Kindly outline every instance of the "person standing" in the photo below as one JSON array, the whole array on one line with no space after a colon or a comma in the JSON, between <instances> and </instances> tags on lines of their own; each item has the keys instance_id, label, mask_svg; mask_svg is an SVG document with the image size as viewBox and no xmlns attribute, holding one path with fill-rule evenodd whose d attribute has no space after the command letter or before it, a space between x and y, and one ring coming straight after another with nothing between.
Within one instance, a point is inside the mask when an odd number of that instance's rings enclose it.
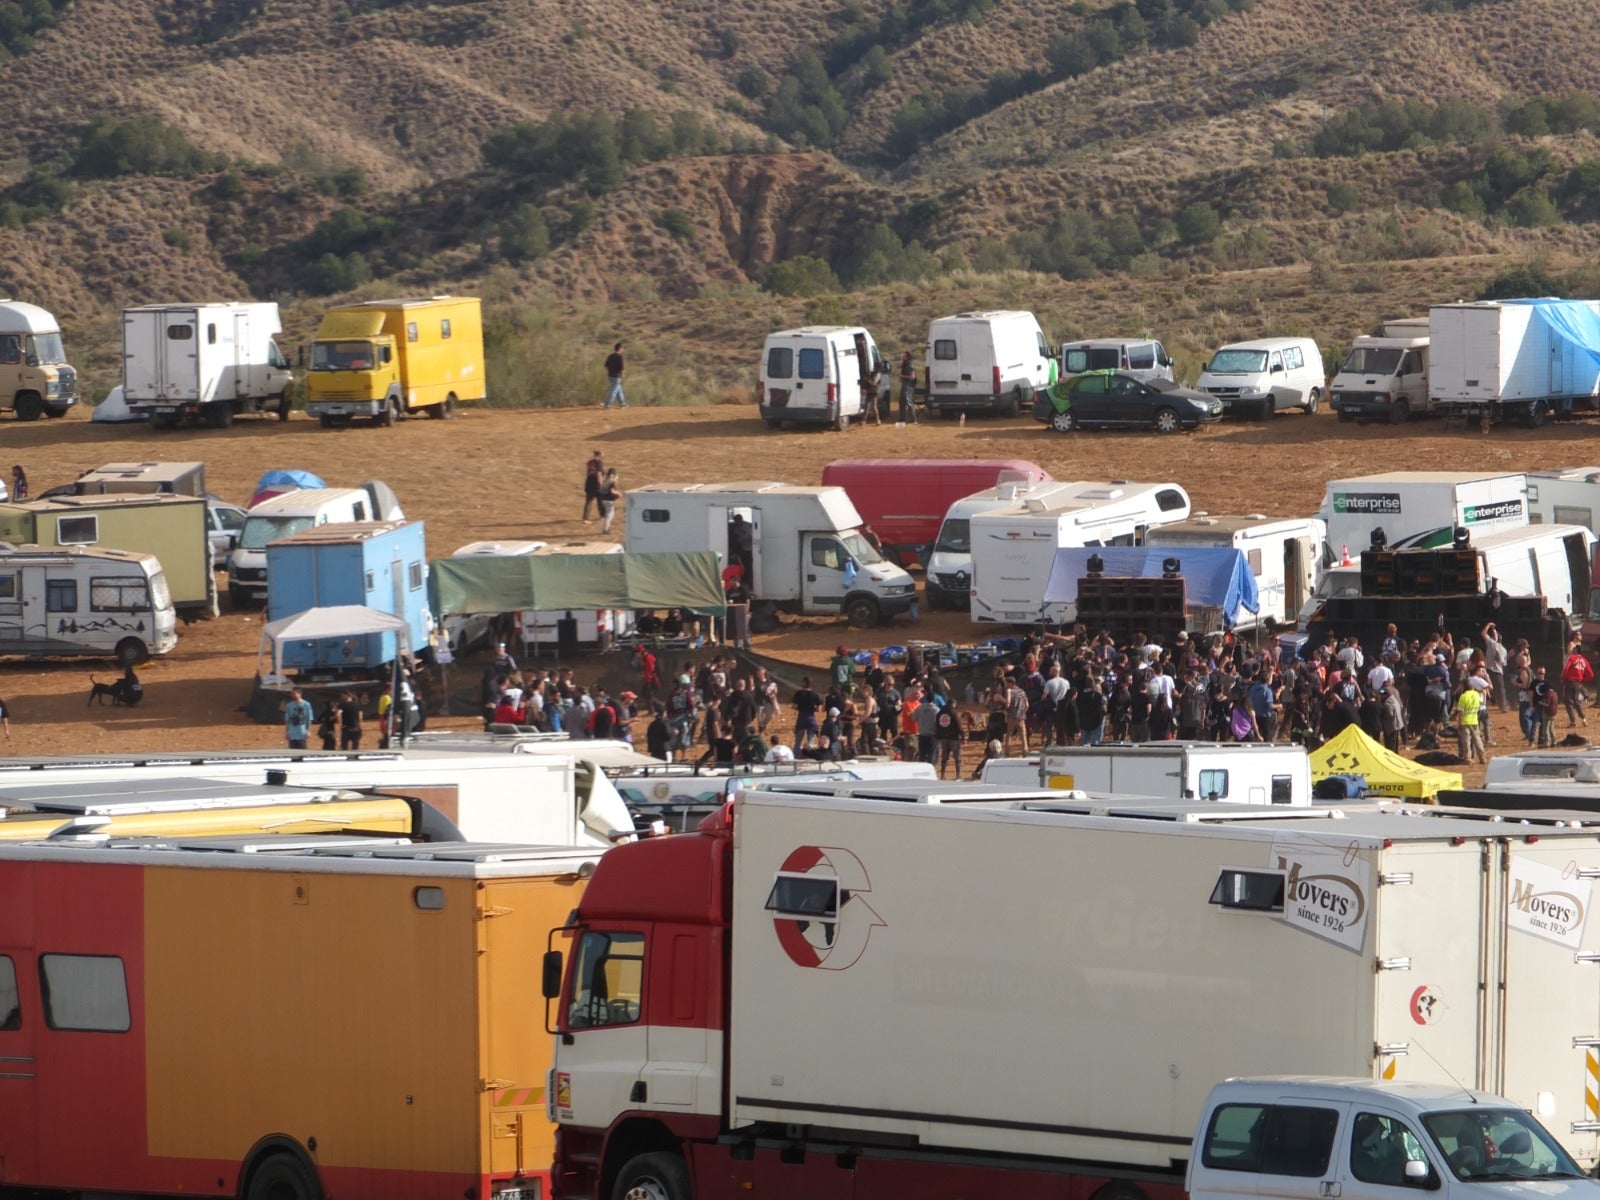
<instances>
[{"instance_id":1,"label":"person standing","mask_svg":"<svg viewBox=\"0 0 1600 1200\"><path fill-rule=\"evenodd\" d=\"M899 401L900 419L908 424L915 424L917 419L914 405L916 374L911 352L907 350L903 355L898 372L900 388L899 393Z\"/></svg>"},{"instance_id":2,"label":"person standing","mask_svg":"<svg viewBox=\"0 0 1600 1200\"><path fill-rule=\"evenodd\" d=\"M954 775L950 777L960 781L962 772L961 754L964 731L954 705L946 703L938 708L935 723L935 735L938 747L938 760L937 769L939 778L944 779L947 764L954 762Z\"/></svg>"},{"instance_id":3,"label":"person standing","mask_svg":"<svg viewBox=\"0 0 1600 1200\"><path fill-rule=\"evenodd\" d=\"M306 749L313 716L312 706L303 698L302 692L298 689L291 691L290 699L285 708L285 729L288 747L292 749Z\"/></svg>"},{"instance_id":4,"label":"person standing","mask_svg":"<svg viewBox=\"0 0 1600 1200\"><path fill-rule=\"evenodd\" d=\"M25 500L29 498L28 481L23 467L19 464L15 464L12 469L12 486L11 499L15 501Z\"/></svg>"},{"instance_id":5,"label":"person standing","mask_svg":"<svg viewBox=\"0 0 1600 1200\"><path fill-rule=\"evenodd\" d=\"M1484 702L1484 693L1474 686L1464 686L1457 698L1455 708L1457 723L1459 756L1466 762L1482 764L1486 763L1486 752L1479 719Z\"/></svg>"},{"instance_id":6,"label":"person standing","mask_svg":"<svg viewBox=\"0 0 1600 1200\"><path fill-rule=\"evenodd\" d=\"M1595 673L1582 649L1580 641L1575 638L1569 646L1569 652L1561 670L1562 698L1569 720L1569 727L1586 726L1585 706L1586 702L1586 685L1595 679Z\"/></svg>"},{"instance_id":7,"label":"person standing","mask_svg":"<svg viewBox=\"0 0 1600 1200\"><path fill-rule=\"evenodd\" d=\"M1509 656L1495 623L1491 622L1483 626L1484 658L1492 688L1493 700L1502 712L1509 710L1509 700L1506 683L1505 672Z\"/></svg>"},{"instance_id":8,"label":"person standing","mask_svg":"<svg viewBox=\"0 0 1600 1200\"><path fill-rule=\"evenodd\" d=\"M624 344L621 340L614 344L612 353L605 359L605 367L609 383L603 406L608 411L615 402L618 407L624 408L628 407L623 386L623 378L625 367Z\"/></svg>"},{"instance_id":9,"label":"person standing","mask_svg":"<svg viewBox=\"0 0 1600 1200\"><path fill-rule=\"evenodd\" d=\"M339 749L344 750L359 751L362 734L362 717L360 704L354 692L348 690L342 695L338 710L340 736Z\"/></svg>"},{"instance_id":10,"label":"person standing","mask_svg":"<svg viewBox=\"0 0 1600 1200\"><path fill-rule=\"evenodd\" d=\"M600 486L597 498L599 512L602 519L602 532L607 533L611 531L617 502L620 498L616 470L608 469Z\"/></svg>"},{"instance_id":11,"label":"person standing","mask_svg":"<svg viewBox=\"0 0 1600 1200\"><path fill-rule=\"evenodd\" d=\"M318 729L320 741L320 748L324 751L333 751L337 749L338 709L334 700L328 699L318 722Z\"/></svg>"},{"instance_id":12,"label":"person standing","mask_svg":"<svg viewBox=\"0 0 1600 1200\"><path fill-rule=\"evenodd\" d=\"M605 469L602 452L596 448L586 464L584 487L585 498L582 519L585 524L589 524L591 507L597 504Z\"/></svg>"}]
</instances>

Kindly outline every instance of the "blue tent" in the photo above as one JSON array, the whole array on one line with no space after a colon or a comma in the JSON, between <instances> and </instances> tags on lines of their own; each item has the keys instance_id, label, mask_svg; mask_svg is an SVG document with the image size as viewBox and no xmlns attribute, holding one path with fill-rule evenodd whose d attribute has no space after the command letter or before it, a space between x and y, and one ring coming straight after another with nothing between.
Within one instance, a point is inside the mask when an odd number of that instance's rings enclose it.
<instances>
[{"instance_id":1,"label":"blue tent","mask_svg":"<svg viewBox=\"0 0 1600 1200\"><path fill-rule=\"evenodd\" d=\"M322 488L327 486L321 478L311 472L295 469L273 469L263 473L256 486L256 490L260 491L274 486L285 485L292 489L307 488Z\"/></svg>"},{"instance_id":2,"label":"blue tent","mask_svg":"<svg viewBox=\"0 0 1600 1200\"><path fill-rule=\"evenodd\" d=\"M1076 603L1079 581L1088 574L1088 558L1097 554L1104 562L1103 575L1116 578L1161 578L1164 559L1179 558L1188 607L1219 608L1229 626L1238 623L1240 610L1258 614L1260 606L1257 586L1243 551L1232 548L1208 548L1184 546L1157 547L1102 547L1057 549L1044 596L1045 604Z\"/></svg>"},{"instance_id":3,"label":"blue tent","mask_svg":"<svg viewBox=\"0 0 1600 1200\"><path fill-rule=\"evenodd\" d=\"M1550 328L1555 336L1600 364L1600 312L1593 301L1541 298L1508 300L1503 303L1530 306Z\"/></svg>"}]
</instances>

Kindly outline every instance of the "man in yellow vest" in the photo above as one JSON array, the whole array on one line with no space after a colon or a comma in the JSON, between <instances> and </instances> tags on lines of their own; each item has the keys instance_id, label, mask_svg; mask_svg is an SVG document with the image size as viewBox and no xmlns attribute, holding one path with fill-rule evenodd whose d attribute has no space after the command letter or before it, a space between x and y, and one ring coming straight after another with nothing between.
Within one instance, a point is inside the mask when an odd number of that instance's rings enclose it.
<instances>
[{"instance_id":1,"label":"man in yellow vest","mask_svg":"<svg viewBox=\"0 0 1600 1200\"><path fill-rule=\"evenodd\" d=\"M1483 702L1483 693L1471 686L1465 686L1456 700L1456 709L1459 755L1466 762L1486 763L1486 751L1480 723L1480 713Z\"/></svg>"}]
</instances>

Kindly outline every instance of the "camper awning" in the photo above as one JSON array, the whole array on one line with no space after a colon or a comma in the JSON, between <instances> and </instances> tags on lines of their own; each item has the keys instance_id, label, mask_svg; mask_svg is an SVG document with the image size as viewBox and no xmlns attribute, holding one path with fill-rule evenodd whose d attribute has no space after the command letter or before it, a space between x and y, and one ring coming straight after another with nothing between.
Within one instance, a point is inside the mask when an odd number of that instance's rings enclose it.
<instances>
[{"instance_id":1,"label":"camper awning","mask_svg":"<svg viewBox=\"0 0 1600 1200\"><path fill-rule=\"evenodd\" d=\"M1088 559L1097 554L1104 562L1103 575L1116 578L1161 578L1164 559L1179 559L1188 606L1220 609L1227 624L1236 624L1241 610L1256 614L1260 609L1258 589L1243 552L1232 548L1178 546L1106 547L1057 549L1044 596L1046 604L1076 603L1079 581L1088 574Z\"/></svg>"},{"instance_id":2,"label":"camper awning","mask_svg":"<svg viewBox=\"0 0 1600 1200\"><path fill-rule=\"evenodd\" d=\"M1435 798L1440 789L1461 789L1463 776L1458 772L1441 770L1423 765L1389 750L1365 734L1359 726L1351 724L1310 755L1311 772L1314 783L1334 774L1358 775L1365 778L1369 795L1415 799Z\"/></svg>"},{"instance_id":3,"label":"camper awning","mask_svg":"<svg viewBox=\"0 0 1600 1200\"><path fill-rule=\"evenodd\" d=\"M721 615L726 607L717 555L708 551L695 552L558 555L477 556L432 560L429 573L429 603L435 615L493 614L522 611L685 608L699 613Z\"/></svg>"},{"instance_id":4,"label":"camper awning","mask_svg":"<svg viewBox=\"0 0 1600 1200\"><path fill-rule=\"evenodd\" d=\"M312 608L295 615L269 623L263 627L262 647L271 642L273 675L282 675L282 647L289 642L319 640L327 638L348 638L392 632L397 634L400 653L409 653L409 632L406 620L361 605L343 605Z\"/></svg>"}]
</instances>

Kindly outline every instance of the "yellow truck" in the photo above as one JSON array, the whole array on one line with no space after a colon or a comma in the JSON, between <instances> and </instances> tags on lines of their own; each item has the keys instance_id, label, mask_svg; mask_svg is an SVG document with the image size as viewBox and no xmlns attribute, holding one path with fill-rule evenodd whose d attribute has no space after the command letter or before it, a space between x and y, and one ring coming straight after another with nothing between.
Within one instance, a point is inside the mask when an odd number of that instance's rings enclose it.
<instances>
[{"instance_id":1,"label":"yellow truck","mask_svg":"<svg viewBox=\"0 0 1600 1200\"><path fill-rule=\"evenodd\" d=\"M421 412L434 419L451 417L458 403L483 400L486 392L480 299L469 297L437 296L428 298L378 300L339 306L326 311L312 345L307 385L306 413L328 427L364 416L379 425L392 425L398 418Z\"/></svg>"}]
</instances>

